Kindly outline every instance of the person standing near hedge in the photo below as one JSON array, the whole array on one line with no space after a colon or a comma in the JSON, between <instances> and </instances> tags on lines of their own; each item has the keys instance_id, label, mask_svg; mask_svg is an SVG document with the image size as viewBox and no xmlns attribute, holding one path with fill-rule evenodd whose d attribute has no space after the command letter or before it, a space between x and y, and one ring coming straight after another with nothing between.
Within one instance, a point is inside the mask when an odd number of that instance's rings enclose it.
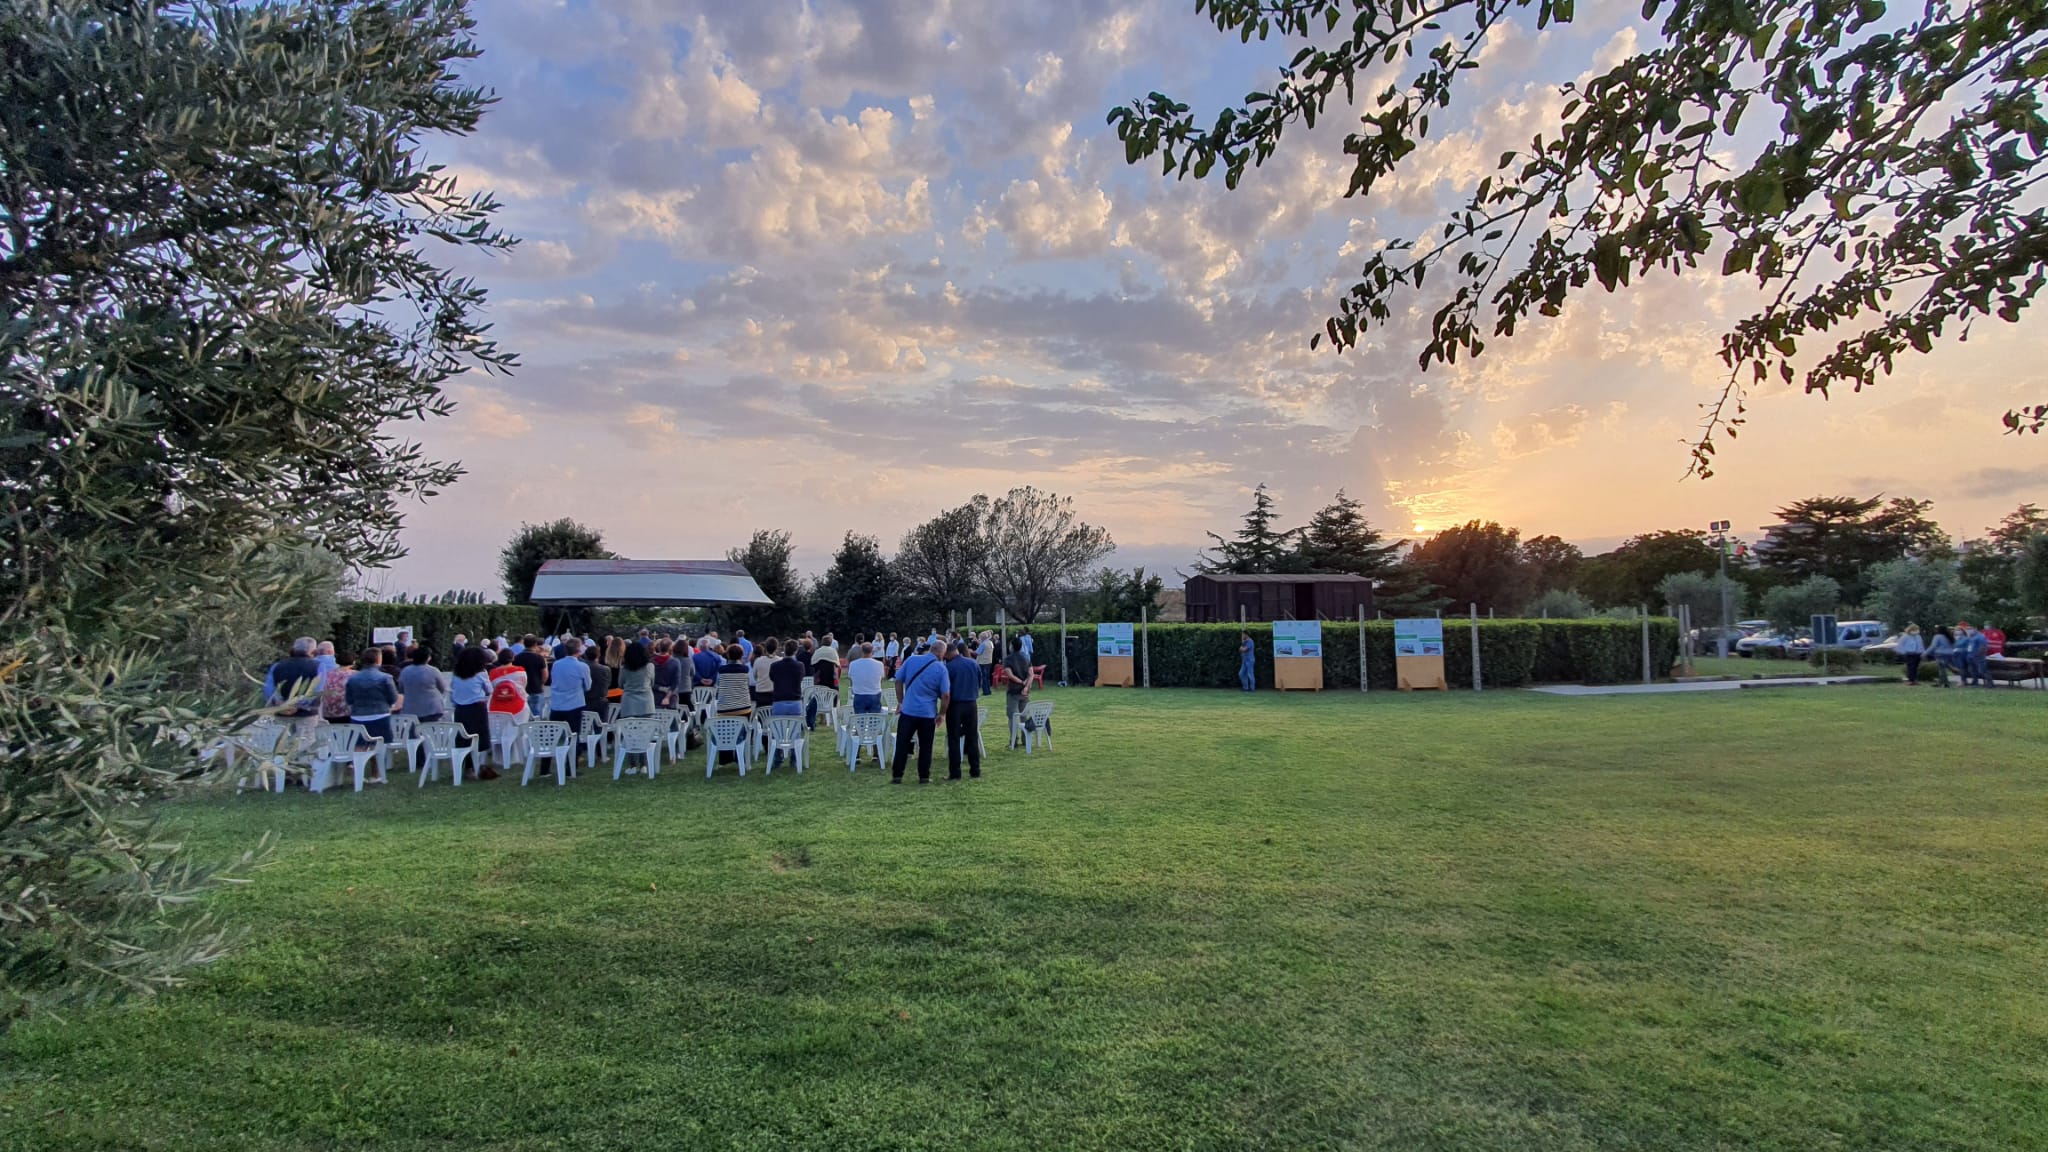
<instances>
[{"instance_id":1,"label":"person standing near hedge","mask_svg":"<svg viewBox=\"0 0 2048 1152\"><path fill-rule=\"evenodd\" d=\"M1936 667L1939 685L1945 688L1951 686L1950 673L1954 660L1955 648L1952 634L1947 626L1939 626L1927 646L1927 654Z\"/></svg>"},{"instance_id":2,"label":"person standing near hedge","mask_svg":"<svg viewBox=\"0 0 2048 1152\"><path fill-rule=\"evenodd\" d=\"M1255 657L1255 644L1249 631L1242 631L1239 650L1240 660L1238 676L1241 692L1250 693L1256 691Z\"/></svg>"}]
</instances>

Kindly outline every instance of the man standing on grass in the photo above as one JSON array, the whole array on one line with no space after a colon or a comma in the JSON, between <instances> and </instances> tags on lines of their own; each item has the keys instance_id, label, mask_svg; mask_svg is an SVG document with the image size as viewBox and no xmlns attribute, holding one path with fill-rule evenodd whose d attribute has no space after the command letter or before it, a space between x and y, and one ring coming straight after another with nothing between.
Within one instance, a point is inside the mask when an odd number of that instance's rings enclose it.
<instances>
[{"instance_id":1,"label":"man standing on grass","mask_svg":"<svg viewBox=\"0 0 2048 1152\"><path fill-rule=\"evenodd\" d=\"M1255 654L1255 645L1249 631L1241 631L1239 677L1240 689L1247 694L1256 691Z\"/></svg>"},{"instance_id":2,"label":"man standing on grass","mask_svg":"<svg viewBox=\"0 0 2048 1152\"><path fill-rule=\"evenodd\" d=\"M897 741L892 766L892 783L901 784L910 748L910 741L916 739L918 748L918 771L920 783L928 783L938 718L945 714L950 704L951 678L943 663L931 653L918 653L904 662L897 675L900 707Z\"/></svg>"},{"instance_id":3,"label":"man standing on grass","mask_svg":"<svg viewBox=\"0 0 2048 1152\"><path fill-rule=\"evenodd\" d=\"M981 777L981 753L978 734L981 670L970 650L971 642L964 639L950 646L946 667L950 681L950 703L946 716L949 780L960 780L963 744L972 779Z\"/></svg>"},{"instance_id":4,"label":"man standing on grass","mask_svg":"<svg viewBox=\"0 0 2048 1152\"><path fill-rule=\"evenodd\" d=\"M1023 636L1011 636L1009 643L1009 652L1002 662L1006 691L1006 729L1014 735L1020 717L1029 705L1030 675L1029 655L1024 651Z\"/></svg>"}]
</instances>

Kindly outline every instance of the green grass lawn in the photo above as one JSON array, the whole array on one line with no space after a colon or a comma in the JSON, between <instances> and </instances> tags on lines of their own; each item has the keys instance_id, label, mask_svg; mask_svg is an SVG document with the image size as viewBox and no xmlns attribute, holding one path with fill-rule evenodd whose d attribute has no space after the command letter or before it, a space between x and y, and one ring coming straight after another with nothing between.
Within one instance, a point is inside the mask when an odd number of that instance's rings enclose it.
<instances>
[{"instance_id":1,"label":"green grass lawn","mask_svg":"<svg viewBox=\"0 0 2048 1152\"><path fill-rule=\"evenodd\" d=\"M22 1028L0 1044L0 1149L528 1149L779 1148L2048 1149L2048 696L1873 688L1565 700L1525 694L1241 696L1228 692L1063 690L1055 753L997 754L986 780L921 788L819 762L807 776L702 779L701 758L658 779L325 794L224 796L178 809L195 848L222 855L276 832L276 863L220 903L251 935L236 957L154 1003Z\"/></svg>"}]
</instances>

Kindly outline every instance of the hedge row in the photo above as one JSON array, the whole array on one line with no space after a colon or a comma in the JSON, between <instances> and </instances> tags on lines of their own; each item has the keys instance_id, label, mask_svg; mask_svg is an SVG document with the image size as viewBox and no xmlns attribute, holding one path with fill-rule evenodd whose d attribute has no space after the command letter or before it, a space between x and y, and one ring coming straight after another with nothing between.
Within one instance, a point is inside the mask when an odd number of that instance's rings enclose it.
<instances>
[{"instance_id":1,"label":"hedge row","mask_svg":"<svg viewBox=\"0 0 2048 1152\"><path fill-rule=\"evenodd\" d=\"M374 627L413 627L415 641L431 648L438 664L445 669L452 660L452 638L459 633L473 639L503 635L515 639L523 634L541 632L540 610L532 606L495 604L448 605L392 604L353 601L344 603L341 618L335 622L331 636L340 654L351 654L370 644Z\"/></svg>"},{"instance_id":2,"label":"hedge row","mask_svg":"<svg viewBox=\"0 0 2048 1152\"><path fill-rule=\"evenodd\" d=\"M1478 624L1482 677L1486 687L1515 687L1533 683L1619 683L1642 678L1642 628L1639 621L1584 619L1580 620L1480 620ZM1164 624L1149 627L1151 682L1156 687L1237 687L1239 626L1233 624ZM1355 623L1329 622L1323 625L1325 688L1357 689L1359 628ZM1395 688L1394 629L1392 621L1372 621L1364 627L1371 689ZM1471 622L1446 619L1444 630L1446 677L1453 688L1468 688L1472 683ZM1070 624L1066 630L1069 681L1092 685L1096 675L1095 626ZM1667 675L1678 657L1678 622L1669 618L1651 618L1651 664L1658 678ZM1033 624L1034 663L1047 665L1049 679L1059 676L1059 625ZM1248 625L1258 651L1257 675L1260 688L1272 687L1271 625ZM1141 659L1137 673L1142 684L1144 666Z\"/></svg>"},{"instance_id":3,"label":"hedge row","mask_svg":"<svg viewBox=\"0 0 2048 1152\"><path fill-rule=\"evenodd\" d=\"M1480 620L1478 627L1483 680L1487 687L1514 687L1532 683L1577 682L1600 684L1636 680L1642 676L1641 625L1637 621L1582 620ZM542 629L539 611L531 606L390 604L349 602L332 633L339 650L348 654L369 643L374 627L410 626L443 666L451 659L453 635L513 637ZM1154 624L1148 629L1152 684L1161 687L1237 687L1239 626L1232 624ZM1358 625L1331 621L1323 627L1325 686L1334 689L1358 687ZM1373 620L1364 625L1372 689L1394 689L1394 623ZM1446 677L1454 688L1471 685L1471 624L1450 618L1444 626ZM1092 685L1096 672L1096 630L1093 624L1070 624L1066 629L1069 681ZM1678 657L1678 627L1669 617L1651 619L1652 665L1661 678ZM1059 676L1059 625L1037 624L1031 627L1037 663L1047 664L1051 678ZM1272 687L1271 625L1252 624L1260 687Z\"/></svg>"}]
</instances>

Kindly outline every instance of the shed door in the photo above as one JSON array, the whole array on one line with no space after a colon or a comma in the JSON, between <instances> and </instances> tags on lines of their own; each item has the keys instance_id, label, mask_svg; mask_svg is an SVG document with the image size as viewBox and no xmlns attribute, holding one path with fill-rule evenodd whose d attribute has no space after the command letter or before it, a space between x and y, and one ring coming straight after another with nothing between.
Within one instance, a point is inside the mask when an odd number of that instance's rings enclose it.
<instances>
[{"instance_id":1,"label":"shed door","mask_svg":"<svg viewBox=\"0 0 2048 1152\"><path fill-rule=\"evenodd\" d=\"M1233 584L1235 603L1231 614L1233 620L1240 619L1255 621L1265 619L1259 585L1253 584Z\"/></svg>"}]
</instances>

